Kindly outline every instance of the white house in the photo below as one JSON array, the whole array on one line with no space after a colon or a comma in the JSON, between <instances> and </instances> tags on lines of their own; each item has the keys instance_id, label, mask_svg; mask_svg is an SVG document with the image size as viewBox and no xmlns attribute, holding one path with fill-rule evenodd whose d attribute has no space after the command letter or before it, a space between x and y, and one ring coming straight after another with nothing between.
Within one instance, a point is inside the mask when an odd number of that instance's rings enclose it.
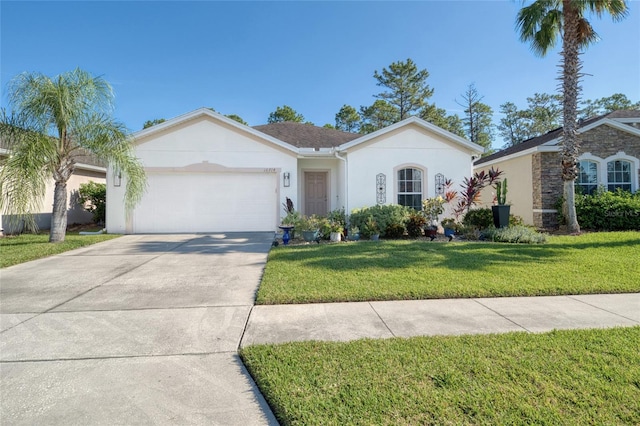
<instances>
[{"instance_id":1,"label":"white house","mask_svg":"<svg viewBox=\"0 0 640 426\"><path fill-rule=\"evenodd\" d=\"M355 208L390 203L419 206L422 199L438 195L444 178L459 182L472 173L473 162L483 151L482 147L416 117L412 117L371 134L360 135L298 123L285 122L253 127L248 127L206 108L202 108L141 131L135 134L135 154L143 163L148 179L148 189L141 202L128 215L124 207L125 178L109 168L107 178L107 230L111 233L151 233L269 231L276 230L284 213L282 205L290 197L296 209L304 214L323 214L342 207L348 212Z\"/></svg>"}]
</instances>

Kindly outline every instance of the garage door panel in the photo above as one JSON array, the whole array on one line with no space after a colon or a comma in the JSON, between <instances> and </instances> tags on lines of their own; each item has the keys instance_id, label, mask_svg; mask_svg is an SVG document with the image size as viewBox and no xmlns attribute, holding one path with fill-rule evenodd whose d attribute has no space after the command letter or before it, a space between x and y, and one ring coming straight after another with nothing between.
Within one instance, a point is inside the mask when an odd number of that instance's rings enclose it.
<instances>
[{"instance_id":1,"label":"garage door panel","mask_svg":"<svg viewBox=\"0 0 640 426\"><path fill-rule=\"evenodd\" d=\"M272 231L276 228L277 214L277 180L275 174L257 173L168 173L166 174L148 174L148 190L134 213L134 233L175 232Z\"/></svg>"}]
</instances>

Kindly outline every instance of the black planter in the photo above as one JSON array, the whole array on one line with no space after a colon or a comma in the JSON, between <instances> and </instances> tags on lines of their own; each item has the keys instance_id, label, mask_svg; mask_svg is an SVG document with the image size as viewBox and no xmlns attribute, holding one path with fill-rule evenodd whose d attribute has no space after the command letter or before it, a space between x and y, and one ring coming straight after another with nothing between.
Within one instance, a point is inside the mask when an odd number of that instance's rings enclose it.
<instances>
[{"instance_id":1,"label":"black planter","mask_svg":"<svg viewBox=\"0 0 640 426\"><path fill-rule=\"evenodd\" d=\"M509 225L510 205L493 205L492 209L494 225L497 229L498 228L508 227Z\"/></svg>"}]
</instances>

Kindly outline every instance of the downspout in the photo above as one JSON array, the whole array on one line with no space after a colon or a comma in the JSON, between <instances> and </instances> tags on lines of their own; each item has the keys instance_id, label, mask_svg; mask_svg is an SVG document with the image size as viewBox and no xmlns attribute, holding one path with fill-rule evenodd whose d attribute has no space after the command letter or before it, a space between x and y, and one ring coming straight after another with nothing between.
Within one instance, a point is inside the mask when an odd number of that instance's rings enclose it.
<instances>
[{"instance_id":1,"label":"downspout","mask_svg":"<svg viewBox=\"0 0 640 426\"><path fill-rule=\"evenodd\" d=\"M345 212L348 216L349 213L348 192L348 161L346 157L341 157L338 153L338 151L334 148L333 147L333 152L335 157L343 161L345 165L345 180L344 178L345 184Z\"/></svg>"}]
</instances>

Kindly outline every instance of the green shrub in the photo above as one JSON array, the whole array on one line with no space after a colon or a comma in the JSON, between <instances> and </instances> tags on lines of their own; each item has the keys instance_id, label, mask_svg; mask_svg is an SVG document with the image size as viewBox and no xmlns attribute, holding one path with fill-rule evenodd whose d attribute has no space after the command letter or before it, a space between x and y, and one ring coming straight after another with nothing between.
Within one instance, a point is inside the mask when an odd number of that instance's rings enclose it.
<instances>
[{"instance_id":1,"label":"green shrub","mask_svg":"<svg viewBox=\"0 0 640 426\"><path fill-rule=\"evenodd\" d=\"M539 233L534 228L519 225L517 226L511 226L504 228L497 228L493 227L486 230L483 233L484 238L496 242L518 243L535 244L546 242L546 234Z\"/></svg>"},{"instance_id":2,"label":"green shrub","mask_svg":"<svg viewBox=\"0 0 640 426\"><path fill-rule=\"evenodd\" d=\"M520 216L510 214L509 219L509 226L524 226L524 221L522 217Z\"/></svg>"},{"instance_id":3,"label":"green shrub","mask_svg":"<svg viewBox=\"0 0 640 426\"><path fill-rule=\"evenodd\" d=\"M601 188L591 195L576 194L575 198L576 210L578 222L583 229L610 231L640 230L640 192L634 194L619 189L614 192L607 191ZM564 219L562 215L562 198L557 201L556 206L558 213L559 222L564 225Z\"/></svg>"},{"instance_id":4,"label":"green shrub","mask_svg":"<svg viewBox=\"0 0 640 426\"><path fill-rule=\"evenodd\" d=\"M332 211L327 214L327 219L332 223L341 225L343 229L344 228L346 227L346 216L344 206L343 208L337 209Z\"/></svg>"},{"instance_id":5,"label":"green shrub","mask_svg":"<svg viewBox=\"0 0 640 426\"><path fill-rule=\"evenodd\" d=\"M317 216L317 220L318 228L320 232L320 235L322 239L327 240L330 238L331 228L331 222L326 217L322 216Z\"/></svg>"},{"instance_id":6,"label":"green shrub","mask_svg":"<svg viewBox=\"0 0 640 426\"><path fill-rule=\"evenodd\" d=\"M408 235L412 238L417 238L423 235L423 229L427 222L425 216L416 212L417 213L411 213L406 223L406 227Z\"/></svg>"},{"instance_id":7,"label":"green shrub","mask_svg":"<svg viewBox=\"0 0 640 426\"><path fill-rule=\"evenodd\" d=\"M283 225L290 226L294 226L295 228L299 228L298 224L301 218L301 213L293 210L288 212L287 212L286 216L281 220L281 224Z\"/></svg>"},{"instance_id":8,"label":"green shrub","mask_svg":"<svg viewBox=\"0 0 640 426\"><path fill-rule=\"evenodd\" d=\"M106 184L89 181L90 182L80 184L78 195L79 193L78 203L82 204L84 209L92 213L94 223L101 224L105 223L106 217Z\"/></svg>"},{"instance_id":9,"label":"green shrub","mask_svg":"<svg viewBox=\"0 0 640 426\"><path fill-rule=\"evenodd\" d=\"M402 226L404 230L404 224L411 213L415 212L414 209L398 205L391 204L387 205L379 205L353 210L349 218L350 226L356 226L363 230L371 218L375 222L382 236L386 237L386 231L391 224Z\"/></svg>"},{"instance_id":10,"label":"green shrub","mask_svg":"<svg viewBox=\"0 0 640 426\"><path fill-rule=\"evenodd\" d=\"M455 233L464 239L472 241L480 240L483 234L480 229L476 228L475 226L465 225L459 225ZM493 228L493 225L489 228L489 229Z\"/></svg>"},{"instance_id":11,"label":"green shrub","mask_svg":"<svg viewBox=\"0 0 640 426\"><path fill-rule=\"evenodd\" d=\"M491 208L478 208L471 210L465 214L462 220L462 224L468 227L474 228L480 230L488 228L493 226L493 214Z\"/></svg>"},{"instance_id":12,"label":"green shrub","mask_svg":"<svg viewBox=\"0 0 640 426\"><path fill-rule=\"evenodd\" d=\"M392 223L387 226L385 233L386 238L394 239L398 239L404 236L405 228L404 224Z\"/></svg>"}]
</instances>

